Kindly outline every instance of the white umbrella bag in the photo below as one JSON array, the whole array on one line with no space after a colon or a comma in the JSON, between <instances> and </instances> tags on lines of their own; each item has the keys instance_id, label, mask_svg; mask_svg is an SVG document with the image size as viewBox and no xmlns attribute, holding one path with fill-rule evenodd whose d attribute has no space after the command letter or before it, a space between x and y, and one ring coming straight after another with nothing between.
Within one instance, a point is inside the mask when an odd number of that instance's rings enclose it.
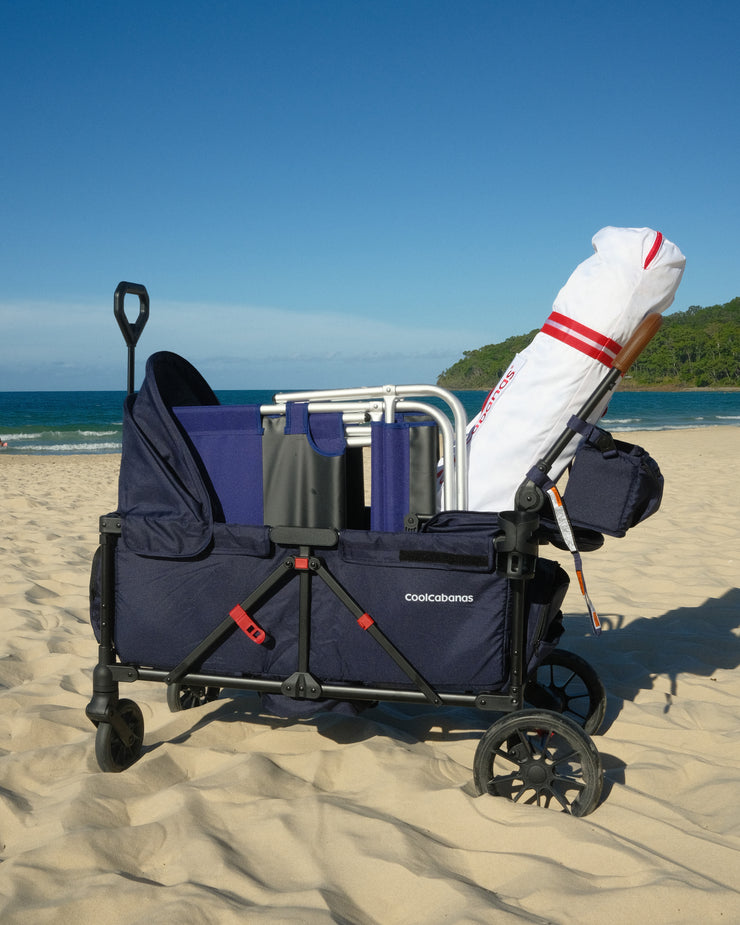
<instances>
[{"instance_id":1,"label":"white umbrella bag","mask_svg":"<svg viewBox=\"0 0 740 925\"><path fill-rule=\"evenodd\" d=\"M672 303L686 263L680 250L656 231L650 229L604 227L592 239L595 254L579 265L556 297L550 316L531 344L517 356L468 428L469 503L470 510L499 511L513 509L515 493L527 474L563 432L571 415L577 413L604 377L618 352L648 313L664 312ZM577 434L554 463L549 475L556 481L572 458L580 438ZM593 423L601 417L608 402L608 396L588 419Z\"/></svg>"}]
</instances>

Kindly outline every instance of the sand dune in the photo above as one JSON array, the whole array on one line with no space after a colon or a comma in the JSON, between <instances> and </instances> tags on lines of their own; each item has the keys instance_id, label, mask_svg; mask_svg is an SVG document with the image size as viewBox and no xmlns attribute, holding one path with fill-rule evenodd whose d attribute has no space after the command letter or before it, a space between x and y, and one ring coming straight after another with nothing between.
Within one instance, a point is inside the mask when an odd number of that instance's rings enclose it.
<instances>
[{"instance_id":1,"label":"sand dune","mask_svg":"<svg viewBox=\"0 0 740 925\"><path fill-rule=\"evenodd\" d=\"M118 457L2 457L0 578L0 917L4 923L214 923L399 923L704 923L740 921L740 590L738 586L740 429L724 427L627 436L651 450L667 478L662 511L624 537L585 557L589 590L607 628L600 638L591 637L578 591L567 593L564 646L586 657L598 671L610 697L603 733L595 737L607 775L602 803L584 819L473 794L471 767L477 741L491 719L465 711L387 705L354 717L325 714L299 723L259 715L254 695L223 696L203 709L170 714L162 686L140 683L122 690L142 707L146 726L144 755L124 774L100 773L94 755L94 729L85 716L97 648L88 620L88 581L99 515L115 508Z\"/></svg>"}]
</instances>

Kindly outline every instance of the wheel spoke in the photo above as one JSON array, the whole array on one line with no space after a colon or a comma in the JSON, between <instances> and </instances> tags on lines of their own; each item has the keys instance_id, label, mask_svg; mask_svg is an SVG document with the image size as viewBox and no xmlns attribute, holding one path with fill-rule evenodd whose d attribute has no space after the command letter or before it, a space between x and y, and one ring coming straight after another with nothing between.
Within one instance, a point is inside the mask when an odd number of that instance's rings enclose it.
<instances>
[{"instance_id":1,"label":"wheel spoke","mask_svg":"<svg viewBox=\"0 0 740 925\"><path fill-rule=\"evenodd\" d=\"M538 790L538 798L543 798L541 804L538 799L538 804L545 808L549 808L553 795L560 802L558 795L553 792L549 787L543 787Z\"/></svg>"},{"instance_id":2,"label":"wheel spoke","mask_svg":"<svg viewBox=\"0 0 740 925\"><path fill-rule=\"evenodd\" d=\"M568 810L572 806L572 801L567 800L564 796L553 789L550 790L550 795L555 798L555 799L564 810Z\"/></svg>"},{"instance_id":3,"label":"wheel spoke","mask_svg":"<svg viewBox=\"0 0 740 925\"><path fill-rule=\"evenodd\" d=\"M521 746L522 744L527 751L528 757L532 758L535 754L535 750L536 746L534 742L527 734L525 730L517 729L516 732L519 738ZM516 759L518 764L523 763L517 759Z\"/></svg>"},{"instance_id":4,"label":"wheel spoke","mask_svg":"<svg viewBox=\"0 0 740 925\"><path fill-rule=\"evenodd\" d=\"M491 785L505 783L512 783L515 781L521 781L522 788L524 785L521 774L517 772L514 772L509 774L489 779L489 786Z\"/></svg>"},{"instance_id":5,"label":"wheel spoke","mask_svg":"<svg viewBox=\"0 0 740 925\"><path fill-rule=\"evenodd\" d=\"M558 775L552 781L563 784L581 791L585 788L585 783L582 779L566 777Z\"/></svg>"},{"instance_id":6,"label":"wheel spoke","mask_svg":"<svg viewBox=\"0 0 740 925\"><path fill-rule=\"evenodd\" d=\"M549 756L549 744L553 734L549 729L536 729L536 736L529 740L531 745L531 754L532 758L542 758L547 760Z\"/></svg>"},{"instance_id":7,"label":"wheel spoke","mask_svg":"<svg viewBox=\"0 0 740 925\"><path fill-rule=\"evenodd\" d=\"M553 755L552 762L552 767L555 768L564 763L577 759L580 761L580 755L579 751L574 749L573 751L562 756Z\"/></svg>"}]
</instances>

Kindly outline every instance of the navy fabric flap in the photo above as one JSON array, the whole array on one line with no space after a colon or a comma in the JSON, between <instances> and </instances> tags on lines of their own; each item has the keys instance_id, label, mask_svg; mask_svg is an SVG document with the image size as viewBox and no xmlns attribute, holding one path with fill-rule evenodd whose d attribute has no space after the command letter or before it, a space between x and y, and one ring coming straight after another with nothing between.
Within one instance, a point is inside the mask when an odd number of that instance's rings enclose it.
<instances>
[{"instance_id":1,"label":"navy fabric flap","mask_svg":"<svg viewBox=\"0 0 740 925\"><path fill-rule=\"evenodd\" d=\"M223 524L215 523L213 529L214 543L213 554L239 554L252 557L266 558L274 554L269 532L269 527L263 526L247 526L235 524Z\"/></svg>"},{"instance_id":2,"label":"navy fabric flap","mask_svg":"<svg viewBox=\"0 0 740 925\"><path fill-rule=\"evenodd\" d=\"M499 522L498 514L491 512L469 511L445 511L436 515L424 524L422 528L422 532L438 534L443 533L484 535L493 537L502 532Z\"/></svg>"}]
</instances>

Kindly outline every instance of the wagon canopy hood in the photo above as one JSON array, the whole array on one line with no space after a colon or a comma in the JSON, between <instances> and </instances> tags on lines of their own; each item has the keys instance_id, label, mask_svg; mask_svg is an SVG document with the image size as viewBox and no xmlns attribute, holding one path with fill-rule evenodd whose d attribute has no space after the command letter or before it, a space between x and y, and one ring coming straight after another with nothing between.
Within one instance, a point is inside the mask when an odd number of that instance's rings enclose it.
<instances>
[{"instance_id":1,"label":"wagon canopy hood","mask_svg":"<svg viewBox=\"0 0 740 925\"><path fill-rule=\"evenodd\" d=\"M184 558L198 555L209 545L213 532L213 513L208 491L185 437L172 413L173 405L219 405L217 397L198 371L186 360L174 353L163 351L152 355L147 362L144 381L139 392L128 396L124 404L121 465L119 481L119 511L123 516L122 539L129 550L138 554L170 558Z\"/></svg>"}]
</instances>

